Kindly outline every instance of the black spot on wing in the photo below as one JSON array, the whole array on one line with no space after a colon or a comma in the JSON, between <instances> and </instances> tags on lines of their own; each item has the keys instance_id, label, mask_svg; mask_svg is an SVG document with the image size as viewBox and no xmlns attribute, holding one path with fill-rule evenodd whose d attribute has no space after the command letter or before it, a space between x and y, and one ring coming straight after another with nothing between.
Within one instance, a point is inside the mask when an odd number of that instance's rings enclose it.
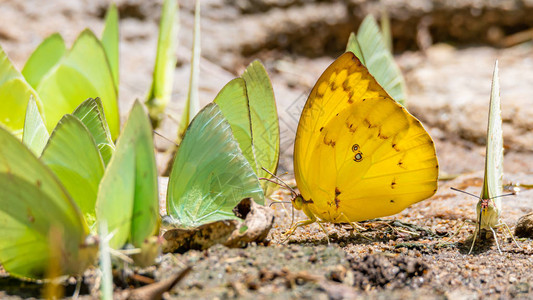
<instances>
[{"instance_id":1,"label":"black spot on wing","mask_svg":"<svg viewBox=\"0 0 533 300\"><path fill-rule=\"evenodd\" d=\"M380 125L379 129L378 134L377 136L381 139L388 139L389 137L385 135L384 136L381 132L382 127Z\"/></svg>"},{"instance_id":2,"label":"black spot on wing","mask_svg":"<svg viewBox=\"0 0 533 300\"><path fill-rule=\"evenodd\" d=\"M392 146L392 148L398 152L402 151L398 148L397 144L393 143Z\"/></svg>"},{"instance_id":3,"label":"black spot on wing","mask_svg":"<svg viewBox=\"0 0 533 300\"><path fill-rule=\"evenodd\" d=\"M341 193L341 192L336 186L335 191L335 205L337 209L340 207L340 199L338 199L338 197Z\"/></svg>"}]
</instances>

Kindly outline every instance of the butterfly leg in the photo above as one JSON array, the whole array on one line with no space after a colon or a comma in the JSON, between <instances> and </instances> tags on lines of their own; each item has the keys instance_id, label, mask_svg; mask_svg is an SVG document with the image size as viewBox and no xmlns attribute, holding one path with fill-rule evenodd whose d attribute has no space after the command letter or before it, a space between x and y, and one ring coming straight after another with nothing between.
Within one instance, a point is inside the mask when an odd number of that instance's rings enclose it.
<instances>
[{"instance_id":1,"label":"butterfly leg","mask_svg":"<svg viewBox=\"0 0 533 300\"><path fill-rule=\"evenodd\" d=\"M285 240L283 240L283 243L287 241L292 235L298 227L305 226L316 222L317 221L316 218L312 218L314 219L311 219L299 221L294 225L286 232L283 235L285 236Z\"/></svg>"},{"instance_id":2,"label":"butterfly leg","mask_svg":"<svg viewBox=\"0 0 533 300\"><path fill-rule=\"evenodd\" d=\"M476 239L478 234L478 229L476 226L476 229L473 235L473 239L471 247L468 253L470 255L472 251L475 244Z\"/></svg>"},{"instance_id":3,"label":"butterfly leg","mask_svg":"<svg viewBox=\"0 0 533 300\"><path fill-rule=\"evenodd\" d=\"M304 213L310 218L307 220L303 220L298 222L293 226L292 226L290 230L285 233L286 239L282 242L286 242L290 236L294 233L297 228L303 226L311 224L316 222L324 232L326 235L328 246L330 243L329 236L326 230L322 224L323 222L317 220L316 216L310 211L306 208L304 208Z\"/></svg>"},{"instance_id":4,"label":"butterfly leg","mask_svg":"<svg viewBox=\"0 0 533 300\"><path fill-rule=\"evenodd\" d=\"M82 281L82 277L81 275L76 277L76 285L74 293L72 296L72 299L78 299L81 287Z\"/></svg>"},{"instance_id":5,"label":"butterfly leg","mask_svg":"<svg viewBox=\"0 0 533 300\"><path fill-rule=\"evenodd\" d=\"M506 228L512 239L518 248L521 248L517 242L515 238L507 224L502 221L501 222L501 223L495 226L498 227L504 226Z\"/></svg>"},{"instance_id":6,"label":"butterfly leg","mask_svg":"<svg viewBox=\"0 0 533 300\"><path fill-rule=\"evenodd\" d=\"M324 232L325 233L328 244L329 246L330 244L329 235L322 223L326 223L324 221L321 221L317 222L318 224Z\"/></svg>"},{"instance_id":7,"label":"butterfly leg","mask_svg":"<svg viewBox=\"0 0 533 300\"><path fill-rule=\"evenodd\" d=\"M467 222L468 221L464 220L459 227L452 236L448 237L445 241L443 241L437 245L439 246L443 244L447 243L456 236L457 236L460 231Z\"/></svg>"},{"instance_id":8,"label":"butterfly leg","mask_svg":"<svg viewBox=\"0 0 533 300\"><path fill-rule=\"evenodd\" d=\"M500 255L502 254L502 251L501 250L498 242L496 233L493 228L489 226L489 227L493 234L497 247L498 250Z\"/></svg>"},{"instance_id":9,"label":"butterfly leg","mask_svg":"<svg viewBox=\"0 0 533 300\"><path fill-rule=\"evenodd\" d=\"M350 224L354 232L357 232L359 235L368 240L372 240L361 233L361 230L365 230L365 228L359 225L355 222L351 222L344 214L345 213L341 213L339 219L346 223Z\"/></svg>"}]
</instances>

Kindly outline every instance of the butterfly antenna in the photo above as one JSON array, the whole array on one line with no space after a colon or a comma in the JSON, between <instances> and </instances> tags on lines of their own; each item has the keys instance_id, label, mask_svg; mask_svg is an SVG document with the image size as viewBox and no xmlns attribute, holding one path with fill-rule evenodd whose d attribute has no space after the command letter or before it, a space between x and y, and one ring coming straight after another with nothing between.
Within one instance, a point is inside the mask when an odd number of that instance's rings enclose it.
<instances>
[{"instance_id":1,"label":"butterfly antenna","mask_svg":"<svg viewBox=\"0 0 533 300\"><path fill-rule=\"evenodd\" d=\"M261 177L257 179L261 180L265 180L280 186L284 187L286 186L284 186L278 182L271 179L269 178Z\"/></svg>"},{"instance_id":2,"label":"butterfly antenna","mask_svg":"<svg viewBox=\"0 0 533 300\"><path fill-rule=\"evenodd\" d=\"M497 198L503 197L517 195L514 193L507 193L509 194L504 194L493 197L488 200L491 200Z\"/></svg>"},{"instance_id":3,"label":"butterfly antenna","mask_svg":"<svg viewBox=\"0 0 533 300\"><path fill-rule=\"evenodd\" d=\"M174 141L157 132L156 130L153 130L153 133L157 135L171 143L172 143L176 146L179 146L179 144L178 144Z\"/></svg>"},{"instance_id":4,"label":"butterfly antenna","mask_svg":"<svg viewBox=\"0 0 533 300\"><path fill-rule=\"evenodd\" d=\"M277 176L265 168L263 167L261 168L265 171L280 182L281 183L277 183L278 185L286 187L289 191L290 190L293 195L294 196L296 197L298 195L294 189L287 184L281 179ZM273 182L272 180L271 182Z\"/></svg>"},{"instance_id":5,"label":"butterfly antenna","mask_svg":"<svg viewBox=\"0 0 533 300\"><path fill-rule=\"evenodd\" d=\"M271 202L269 205L270 208L273 204L290 204L293 202L289 201L274 201L276 202Z\"/></svg>"},{"instance_id":6,"label":"butterfly antenna","mask_svg":"<svg viewBox=\"0 0 533 300\"><path fill-rule=\"evenodd\" d=\"M471 193L461 190L457 189L453 187L451 187L449 188L455 191L463 193L474 197L478 199L480 199L480 197Z\"/></svg>"}]
</instances>

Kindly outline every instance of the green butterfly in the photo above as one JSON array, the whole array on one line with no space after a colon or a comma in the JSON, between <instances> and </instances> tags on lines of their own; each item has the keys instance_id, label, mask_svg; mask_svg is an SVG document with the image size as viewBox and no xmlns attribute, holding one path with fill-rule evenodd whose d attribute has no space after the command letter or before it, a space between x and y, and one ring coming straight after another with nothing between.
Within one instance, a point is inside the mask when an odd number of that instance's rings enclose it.
<instances>
[{"instance_id":1,"label":"green butterfly","mask_svg":"<svg viewBox=\"0 0 533 300\"><path fill-rule=\"evenodd\" d=\"M90 97L101 97L105 114L108 119L111 135L114 139L118 135L119 127L119 121L117 95L117 88L114 76L106 52L98 38L89 30L84 30L78 37L71 49L67 51L63 40L59 34L54 34L44 40L32 54L23 69L22 73L32 87L37 91L43 106L46 126L50 131L64 114L73 111L81 102Z\"/></svg>"},{"instance_id":2,"label":"green butterfly","mask_svg":"<svg viewBox=\"0 0 533 300\"><path fill-rule=\"evenodd\" d=\"M365 66L378 82L392 98L401 104L405 106L407 95L405 82L400 70L387 46L385 39L382 35L376 22L372 15L367 15L359 27L357 35L351 32L347 45L346 51L350 51L354 53Z\"/></svg>"},{"instance_id":3,"label":"green butterfly","mask_svg":"<svg viewBox=\"0 0 533 300\"><path fill-rule=\"evenodd\" d=\"M272 173L276 172L279 160L279 151L280 143L279 124L276 105L273 90L266 70L259 61L254 61L247 68L241 77L231 81L219 92L214 101L219 106L222 113L230 124L234 137L238 141L242 152L256 174L260 177L270 178L272 176L262 168L264 168ZM266 181L263 186L266 192Z\"/></svg>"},{"instance_id":4,"label":"green butterfly","mask_svg":"<svg viewBox=\"0 0 533 300\"><path fill-rule=\"evenodd\" d=\"M45 114L43 119L47 129L51 130L63 115L72 111L83 100L89 97L101 97L104 101L105 111L110 121L113 137L118 134L119 121L117 100L118 82L118 13L116 7L111 4L106 17L106 22L101 43L88 29L81 33L71 50L67 51L63 40L59 34L55 33L44 40L32 54L22 70L22 74L17 71L7 57L4 51L0 48L0 108L0 123L17 136L21 137L24 124L24 113L29 97L33 97L40 112Z\"/></svg>"},{"instance_id":5,"label":"green butterfly","mask_svg":"<svg viewBox=\"0 0 533 300\"><path fill-rule=\"evenodd\" d=\"M31 150L51 169L67 189L69 193L81 209L91 227L95 220L95 213L94 209L99 182L102 177L105 166L113 154L114 147L103 111L102 105L99 99L90 99L85 100L71 115L65 115L56 127L49 139L44 124L33 99L29 100L22 142Z\"/></svg>"},{"instance_id":6,"label":"green butterfly","mask_svg":"<svg viewBox=\"0 0 533 300\"><path fill-rule=\"evenodd\" d=\"M141 104L136 100L117 142L116 150L107 167L99 187L96 209L97 218L99 222L103 221L107 223L109 233L114 235L108 244L111 248L120 249L127 243L131 243L134 247L143 249L140 254L134 257L137 263L143 266L152 264L158 252L157 238L150 238L159 234L160 217L159 212L159 199L157 181L157 174L151 125L148 117Z\"/></svg>"},{"instance_id":7,"label":"green butterfly","mask_svg":"<svg viewBox=\"0 0 533 300\"><path fill-rule=\"evenodd\" d=\"M7 271L16 276L31 278L43 278L49 268L59 268L61 274L78 275L96 260L98 246L95 239L90 233L89 225L94 222L94 206L98 185L104 171L103 161L94 139L84 123L74 115L65 115L55 128L45 146L39 159L15 137L5 130L0 128L0 192L0 262ZM35 116L35 102L30 101L27 116ZM32 150L38 152L39 146ZM52 266L53 261L59 265Z\"/></svg>"},{"instance_id":8,"label":"green butterfly","mask_svg":"<svg viewBox=\"0 0 533 300\"><path fill-rule=\"evenodd\" d=\"M199 112L189 125L175 158L170 175L167 194L167 212L170 216L164 221L181 228L191 228L212 222L231 219L238 219L231 210L244 198L251 197L260 204L264 204L264 195L259 181L250 164L242 154L238 143L233 136L230 125L221 112L217 104L211 102Z\"/></svg>"},{"instance_id":9,"label":"green butterfly","mask_svg":"<svg viewBox=\"0 0 533 300\"><path fill-rule=\"evenodd\" d=\"M491 230L494 236L498 250L501 255L501 252L494 229L495 228L505 226L518 247L518 244L514 238L509 228L501 219L501 198L503 195L502 181L503 175L503 137L499 86L498 63L496 60L492 82L487 135L487 139L485 163L485 171L482 192L476 207L477 217L477 224L469 254L472 252L477 236L482 229Z\"/></svg>"},{"instance_id":10,"label":"green butterfly","mask_svg":"<svg viewBox=\"0 0 533 300\"><path fill-rule=\"evenodd\" d=\"M162 118L166 107L171 98L173 81L174 70L176 65L176 61L175 50L177 46L178 23L176 21L179 11L177 0L165 0L162 7L156 58L154 68L152 85L146 99L145 103L148 109L152 121L155 128Z\"/></svg>"}]
</instances>

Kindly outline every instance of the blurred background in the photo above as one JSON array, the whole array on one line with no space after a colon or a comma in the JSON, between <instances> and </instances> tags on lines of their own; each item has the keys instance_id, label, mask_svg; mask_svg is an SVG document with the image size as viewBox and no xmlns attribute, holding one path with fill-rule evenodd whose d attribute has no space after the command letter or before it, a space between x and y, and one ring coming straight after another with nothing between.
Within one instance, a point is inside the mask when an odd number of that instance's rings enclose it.
<instances>
[{"instance_id":1,"label":"blurred background","mask_svg":"<svg viewBox=\"0 0 533 300\"><path fill-rule=\"evenodd\" d=\"M533 2L524 0L462 1L439 0L387 1L341 0L336 1L304 0L201 0L201 25L200 100L203 106L211 101L227 82L240 74L251 60L261 59L271 77L280 116L281 152L280 170L292 174L292 147L300 112L309 92L320 75L331 62L344 51L350 32L355 31L366 14L373 14L378 20L383 12L390 16L395 58L404 74L409 92L407 106L409 111L422 121L436 142L442 174L449 175L482 170L491 79L495 59L499 59L505 149L505 172L533 174ZM100 35L109 1L56 0L52 1L21 0L0 0L0 44L19 70L39 43L50 34L59 32L69 46L84 28L88 27ZM150 86L156 48L161 1L119 0L117 4L120 16L120 108L123 121L135 98L144 99ZM180 1L180 22L173 96L168 108L169 117L164 120L160 132L171 139L175 137L188 89L194 13L194 0ZM170 146L167 141L157 138L155 143L162 154ZM168 157L160 154L158 162L163 169Z\"/></svg>"}]
</instances>

